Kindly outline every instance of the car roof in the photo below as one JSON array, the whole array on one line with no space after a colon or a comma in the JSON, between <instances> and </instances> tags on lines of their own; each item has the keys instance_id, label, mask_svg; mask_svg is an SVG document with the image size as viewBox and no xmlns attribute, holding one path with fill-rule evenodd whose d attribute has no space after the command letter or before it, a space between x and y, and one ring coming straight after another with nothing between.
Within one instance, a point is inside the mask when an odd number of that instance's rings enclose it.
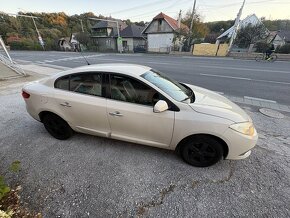
<instances>
[{"instance_id":1,"label":"car roof","mask_svg":"<svg viewBox=\"0 0 290 218\"><path fill-rule=\"evenodd\" d=\"M134 64L116 63L108 63L104 64L100 64L88 65L71 69L66 71L64 71L55 75L55 77L65 76L66 75L74 73L91 72L103 72L120 73L136 77L138 77L144 73L150 70L151 68L146 66Z\"/></svg>"}]
</instances>

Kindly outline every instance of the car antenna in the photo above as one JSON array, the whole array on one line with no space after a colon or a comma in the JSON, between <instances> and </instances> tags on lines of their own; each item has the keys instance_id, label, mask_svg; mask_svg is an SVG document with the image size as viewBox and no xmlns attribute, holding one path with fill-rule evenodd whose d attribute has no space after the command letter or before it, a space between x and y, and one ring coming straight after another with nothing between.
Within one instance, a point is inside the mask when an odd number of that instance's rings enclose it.
<instances>
[{"instance_id":1,"label":"car antenna","mask_svg":"<svg viewBox=\"0 0 290 218\"><path fill-rule=\"evenodd\" d=\"M82 56L85 60L87 64L87 65L91 65L88 61L86 57L85 57L81 48L80 47L80 52Z\"/></svg>"}]
</instances>

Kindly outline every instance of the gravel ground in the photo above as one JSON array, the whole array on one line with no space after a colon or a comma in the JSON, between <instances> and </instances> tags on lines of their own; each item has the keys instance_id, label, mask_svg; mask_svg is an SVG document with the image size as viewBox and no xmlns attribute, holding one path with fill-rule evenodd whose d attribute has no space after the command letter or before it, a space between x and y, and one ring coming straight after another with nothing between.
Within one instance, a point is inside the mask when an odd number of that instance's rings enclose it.
<instances>
[{"instance_id":1,"label":"gravel ground","mask_svg":"<svg viewBox=\"0 0 290 218\"><path fill-rule=\"evenodd\" d=\"M257 145L248 159L237 161L222 161L210 168L195 168L184 163L174 152L125 142L79 134L66 141L60 141L53 138L47 133L42 124L34 120L27 114L24 102L21 97L17 86L13 85L7 90L0 90L0 174L4 174L11 185L21 184L23 188L21 198L24 206L41 213L46 217L234 217L290 217L290 120L289 115L282 119L273 119L260 114L256 108L245 108L253 119L260 134L260 138ZM20 160L22 168L18 174L14 174L7 171L9 164L16 160Z\"/></svg>"}]
</instances>

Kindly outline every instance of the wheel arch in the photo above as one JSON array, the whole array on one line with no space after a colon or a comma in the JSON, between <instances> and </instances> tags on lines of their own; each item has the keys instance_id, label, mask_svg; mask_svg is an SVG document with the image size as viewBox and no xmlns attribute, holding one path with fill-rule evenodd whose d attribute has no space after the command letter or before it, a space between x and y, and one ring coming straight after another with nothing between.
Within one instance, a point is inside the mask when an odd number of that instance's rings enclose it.
<instances>
[{"instance_id":1,"label":"wheel arch","mask_svg":"<svg viewBox=\"0 0 290 218\"><path fill-rule=\"evenodd\" d=\"M181 146L186 142L196 137L210 137L218 141L223 147L223 157L226 158L228 154L229 150L227 143L222 139L219 137L211 134L207 134L202 133L198 134L193 134L186 137L181 140L177 145L175 149L175 150L178 154L180 151Z\"/></svg>"},{"instance_id":2,"label":"wheel arch","mask_svg":"<svg viewBox=\"0 0 290 218\"><path fill-rule=\"evenodd\" d=\"M45 110L43 111L41 111L38 115L40 119L41 123L43 120L44 116L48 114L52 114L56 115L62 119L66 122L68 123L62 116L57 113L51 111Z\"/></svg>"}]
</instances>

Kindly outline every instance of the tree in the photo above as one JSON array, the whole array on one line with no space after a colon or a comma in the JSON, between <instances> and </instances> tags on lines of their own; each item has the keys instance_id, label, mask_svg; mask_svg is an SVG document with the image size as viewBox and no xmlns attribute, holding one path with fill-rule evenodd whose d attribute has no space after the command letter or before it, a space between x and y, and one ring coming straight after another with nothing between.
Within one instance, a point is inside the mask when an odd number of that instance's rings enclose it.
<instances>
[{"instance_id":1,"label":"tree","mask_svg":"<svg viewBox=\"0 0 290 218\"><path fill-rule=\"evenodd\" d=\"M205 23L202 22L202 18L200 14L197 12L196 11L194 15L193 26L191 32L191 39L197 39L204 38L209 32L209 30ZM189 27L192 19L191 15L191 11L189 10L186 14L185 18L182 19L182 23L183 23Z\"/></svg>"},{"instance_id":2,"label":"tree","mask_svg":"<svg viewBox=\"0 0 290 218\"><path fill-rule=\"evenodd\" d=\"M268 31L264 25L262 24L258 25L254 25L250 24L246 26L241 28L238 32L235 42L235 44L242 48L246 48L251 44L258 43L256 42L260 41L268 36Z\"/></svg>"},{"instance_id":3,"label":"tree","mask_svg":"<svg viewBox=\"0 0 290 218\"><path fill-rule=\"evenodd\" d=\"M90 38L89 34L84 32L81 32L77 34L76 35L75 37L77 41L81 44L85 45L87 47L90 42Z\"/></svg>"},{"instance_id":4,"label":"tree","mask_svg":"<svg viewBox=\"0 0 290 218\"><path fill-rule=\"evenodd\" d=\"M210 33L220 33L228 29L234 25L234 20L229 20L227 21L220 21L210 22L206 23L206 24L209 29Z\"/></svg>"}]
</instances>

